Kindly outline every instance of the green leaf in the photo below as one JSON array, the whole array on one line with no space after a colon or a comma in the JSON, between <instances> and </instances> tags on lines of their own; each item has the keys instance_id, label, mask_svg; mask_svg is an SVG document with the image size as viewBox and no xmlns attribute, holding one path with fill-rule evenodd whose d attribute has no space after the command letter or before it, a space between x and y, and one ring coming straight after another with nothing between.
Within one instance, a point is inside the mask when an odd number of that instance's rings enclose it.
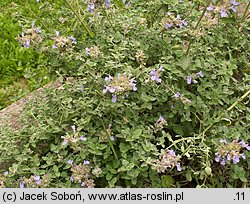
<instances>
[{"instance_id":1,"label":"green leaf","mask_svg":"<svg viewBox=\"0 0 250 204\"><path fill-rule=\"evenodd\" d=\"M185 175L188 182L189 180L189 182L192 181L192 177L190 171L187 171Z\"/></svg>"},{"instance_id":2,"label":"green leaf","mask_svg":"<svg viewBox=\"0 0 250 204\"><path fill-rule=\"evenodd\" d=\"M109 172L106 174L106 180L108 181L112 179L113 178L113 174Z\"/></svg>"},{"instance_id":3,"label":"green leaf","mask_svg":"<svg viewBox=\"0 0 250 204\"><path fill-rule=\"evenodd\" d=\"M61 173L59 172L57 172L55 173L56 177L60 177L61 175Z\"/></svg>"},{"instance_id":4,"label":"green leaf","mask_svg":"<svg viewBox=\"0 0 250 204\"><path fill-rule=\"evenodd\" d=\"M243 182L248 182L247 178L244 176L240 176L240 180Z\"/></svg>"},{"instance_id":5,"label":"green leaf","mask_svg":"<svg viewBox=\"0 0 250 204\"><path fill-rule=\"evenodd\" d=\"M211 175L212 171L212 170L208 165L205 169L205 171L207 175Z\"/></svg>"},{"instance_id":6,"label":"green leaf","mask_svg":"<svg viewBox=\"0 0 250 204\"><path fill-rule=\"evenodd\" d=\"M109 187L112 188L114 187L116 182L117 182L117 177L114 177L111 181L107 182L109 183Z\"/></svg>"},{"instance_id":7,"label":"green leaf","mask_svg":"<svg viewBox=\"0 0 250 204\"><path fill-rule=\"evenodd\" d=\"M53 171L56 172L60 171L59 170L58 166L54 165L53 167Z\"/></svg>"},{"instance_id":8,"label":"green leaf","mask_svg":"<svg viewBox=\"0 0 250 204\"><path fill-rule=\"evenodd\" d=\"M182 62L182 68L185 70L190 66L191 62L189 57L185 57Z\"/></svg>"},{"instance_id":9,"label":"green leaf","mask_svg":"<svg viewBox=\"0 0 250 204\"><path fill-rule=\"evenodd\" d=\"M110 138L111 135L110 134L105 127L103 121L102 122L102 126L103 124L104 131L106 134L107 135L108 135L107 139L108 137L108 142L113 152L116 159L118 160L118 158L113 144Z\"/></svg>"},{"instance_id":10,"label":"green leaf","mask_svg":"<svg viewBox=\"0 0 250 204\"><path fill-rule=\"evenodd\" d=\"M169 175L165 175L161 177L162 185L162 187L167 188L171 187L174 183L174 179L170 176Z\"/></svg>"},{"instance_id":11,"label":"green leaf","mask_svg":"<svg viewBox=\"0 0 250 204\"><path fill-rule=\"evenodd\" d=\"M122 1L123 0L115 0L115 4L120 8L124 8L125 5L124 4Z\"/></svg>"},{"instance_id":12,"label":"green leaf","mask_svg":"<svg viewBox=\"0 0 250 204\"><path fill-rule=\"evenodd\" d=\"M142 133L142 129L135 129L132 133L132 137L136 139L140 139L138 138L140 137Z\"/></svg>"}]
</instances>

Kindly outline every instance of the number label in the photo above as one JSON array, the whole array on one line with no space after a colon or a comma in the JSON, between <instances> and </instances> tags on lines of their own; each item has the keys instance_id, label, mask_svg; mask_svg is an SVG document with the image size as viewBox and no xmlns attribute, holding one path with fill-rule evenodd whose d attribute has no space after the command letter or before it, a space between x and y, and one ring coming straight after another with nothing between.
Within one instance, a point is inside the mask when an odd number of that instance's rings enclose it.
<instances>
[{"instance_id":1,"label":"number label","mask_svg":"<svg viewBox=\"0 0 250 204\"><path fill-rule=\"evenodd\" d=\"M236 193L237 198L233 200L243 200L244 202L245 197L244 192L241 193L239 192Z\"/></svg>"}]
</instances>

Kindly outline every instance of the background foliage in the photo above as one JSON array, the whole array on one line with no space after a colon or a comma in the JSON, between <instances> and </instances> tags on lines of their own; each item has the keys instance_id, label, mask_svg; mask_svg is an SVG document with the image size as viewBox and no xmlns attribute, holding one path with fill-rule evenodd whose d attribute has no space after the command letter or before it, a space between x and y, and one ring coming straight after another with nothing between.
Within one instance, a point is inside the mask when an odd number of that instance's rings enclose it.
<instances>
[{"instance_id":1,"label":"background foliage","mask_svg":"<svg viewBox=\"0 0 250 204\"><path fill-rule=\"evenodd\" d=\"M15 132L6 127L0 132L1 162L2 172L9 171L1 177L3 185L9 187L122 187L249 187L249 130L250 113L249 100L249 21L241 15L228 10L226 18L215 12L207 16L202 13L212 1L166 1L162 0L150 1L111 1L111 6L105 1L61 1L56 4L52 1L40 2L34 6L39 7L35 26L41 28L43 39L41 43L33 43L29 49L17 48L44 57L51 67L50 73L60 76L63 86L55 90L46 90L43 97L28 105L22 116L23 128ZM212 6L228 6L229 1L216 1ZM227 161L222 159L225 154Z\"/></svg>"}]
</instances>

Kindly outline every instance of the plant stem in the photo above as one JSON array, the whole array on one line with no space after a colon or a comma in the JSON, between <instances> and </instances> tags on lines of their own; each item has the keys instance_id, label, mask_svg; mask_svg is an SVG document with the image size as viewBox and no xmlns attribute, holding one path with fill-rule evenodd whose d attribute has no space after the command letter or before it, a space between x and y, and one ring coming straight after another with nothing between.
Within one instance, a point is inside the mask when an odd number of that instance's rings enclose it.
<instances>
[{"instance_id":1,"label":"plant stem","mask_svg":"<svg viewBox=\"0 0 250 204\"><path fill-rule=\"evenodd\" d=\"M92 38L96 35L88 28L87 24L80 16L73 7L68 1L69 0L65 0L65 1L67 4L71 9L74 13L77 18L83 26L85 29L89 34Z\"/></svg>"},{"instance_id":2,"label":"plant stem","mask_svg":"<svg viewBox=\"0 0 250 204\"><path fill-rule=\"evenodd\" d=\"M50 32L50 30L48 28L36 14L29 8L28 9L32 15L36 18L47 31Z\"/></svg>"},{"instance_id":3,"label":"plant stem","mask_svg":"<svg viewBox=\"0 0 250 204\"><path fill-rule=\"evenodd\" d=\"M103 13L104 13L107 18L107 19L109 22L113 30L116 32L116 29L113 24L108 14L105 9L106 8L102 8Z\"/></svg>"},{"instance_id":4,"label":"plant stem","mask_svg":"<svg viewBox=\"0 0 250 204\"><path fill-rule=\"evenodd\" d=\"M198 28L201 21L204 16L208 6L210 5L212 0L209 0L200 17L195 26L194 30L198 30L196 29ZM189 53L190 48L192 43L191 39L188 43L187 52L186 50L186 55L190 54Z\"/></svg>"},{"instance_id":5,"label":"plant stem","mask_svg":"<svg viewBox=\"0 0 250 204\"><path fill-rule=\"evenodd\" d=\"M228 112L232 110L235 106L247 97L250 93L250 88L246 93L239 98L238 99L237 101L233 103L230 107L226 109L226 112ZM207 131L219 120L225 115L225 112L221 114L213 121L213 123L208 126L198 137L200 137L204 136Z\"/></svg>"},{"instance_id":6,"label":"plant stem","mask_svg":"<svg viewBox=\"0 0 250 204\"><path fill-rule=\"evenodd\" d=\"M249 2L242 17L242 20L241 21L243 22L247 16L247 12L250 6L250 0Z\"/></svg>"}]
</instances>

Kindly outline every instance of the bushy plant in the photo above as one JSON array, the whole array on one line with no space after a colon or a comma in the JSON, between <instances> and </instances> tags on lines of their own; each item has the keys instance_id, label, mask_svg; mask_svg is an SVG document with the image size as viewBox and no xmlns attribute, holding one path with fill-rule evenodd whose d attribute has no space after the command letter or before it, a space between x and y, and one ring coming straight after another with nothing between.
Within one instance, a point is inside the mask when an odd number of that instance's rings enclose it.
<instances>
[{"instance_id":1,"label":"bushy plant","mask_svg":"<svg viewBox=\"0 0 250 204\"><path fill-rule=\"evenodd\" d=\"M48 70L49 70L48 64L46 58L40 53L33 49L26 49L23 47L21 47L17 40L21 33L22 29L21 25L27 23L22 21L22 14L23 12L21 4L16 4L21 2L5 1L1 2L0 27L1 25L0 44L0 109L1 109L12 103L16 101L31 91L47 83L49 78ZM19 10L19 13L16 11Z\"/></svg>"},{"instance_id":2,"label":"bushy plant","mask_svg":"<svg viewBox=\"0 0 250 204\"><path fill-rule=\"evenodd\" d=\"M65 1L61 8L66 17L65 21L75 23L70 33L62 28L51 33L42 32L44 36L42 42L35 42L40 51L48 55L55 66L54 71L61 76L62 86L58 89L45 91L44 96L28 106L23 114L22 129L14 133L6 128L1 133L1 166L6 175L1 177L5 186L38 187L192 187L249 187L249 138L249 92L249 76L246 71L249 64L249 40L247 15L237 14L237 1L197 2L185 1L124 1Z\"/></svg>"}]
</instances>

